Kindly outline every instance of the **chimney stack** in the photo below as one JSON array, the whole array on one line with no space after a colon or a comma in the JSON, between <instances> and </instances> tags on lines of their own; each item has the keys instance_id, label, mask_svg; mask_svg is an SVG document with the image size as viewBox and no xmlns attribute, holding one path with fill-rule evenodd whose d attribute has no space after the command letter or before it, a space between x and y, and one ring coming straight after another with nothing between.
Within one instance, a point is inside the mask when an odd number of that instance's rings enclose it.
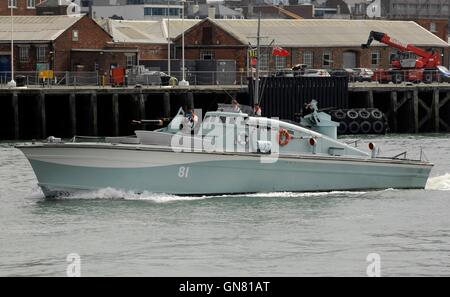
<instances>
[{"instance_id":1,"label":"chimney stack","mask_svg":"<svg viewBox=\"0 0 450 297\"><path fill-rule=\"evenodd\" d=\"M209 6L208 9L208 17L212 19L215 19L216 11L216 7L214 6Z\"/></svg>"}]
</instances>

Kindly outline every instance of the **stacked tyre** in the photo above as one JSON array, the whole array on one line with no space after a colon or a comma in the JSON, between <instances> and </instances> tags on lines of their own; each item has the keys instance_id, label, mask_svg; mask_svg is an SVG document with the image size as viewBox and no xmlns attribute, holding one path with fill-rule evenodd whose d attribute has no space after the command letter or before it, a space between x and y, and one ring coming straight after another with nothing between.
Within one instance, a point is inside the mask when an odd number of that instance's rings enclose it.
<instances>
[{"instance_id":1,"label":"stacked tyre","mask_svg":"<svg viewBox=\"0 0 450 297\"><path fill-rule=\"evenodd\" d=\"M339 109L330 111L333 120L341 124L338 127L338 134L384 134L387 129L387 124L386 119L384 115L379 109L373 108L362 108L358 109L354 108L355 109Z\"/></svg>"}]
</instances>

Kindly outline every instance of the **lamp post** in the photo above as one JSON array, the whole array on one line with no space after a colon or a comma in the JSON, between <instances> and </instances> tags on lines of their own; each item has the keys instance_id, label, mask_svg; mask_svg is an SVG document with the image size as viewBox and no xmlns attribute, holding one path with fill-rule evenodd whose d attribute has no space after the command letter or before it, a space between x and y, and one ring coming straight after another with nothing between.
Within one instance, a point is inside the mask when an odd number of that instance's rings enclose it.
<instances>
[{"instance_id":1,"label":"lamp post","mask_svg":"<svg viewBox=\"0 0 450 297\"><path fill-rule=\"evenodd\" d=\"M180 86L189 86L189 82L185 80L185 58L184 33L185 29L184 28L184 9L186 1L187 0L181 0L182 6L182 79L179 83Z\"/></svg>"},{"instance_id":2,"label":"lamp post","mask_svg":"<svg viewBox=\"0 0 450 297\"><path fill-rule=\"evenodd\" d=\"M11 81L8 82L8 86L11 88L13 88L17 86L17 85L14 79L14 41L13 36L14 28L13 9L13 2L11 1L11 43Z\"/></svg>"},{"instance_id":3,"label":"lamp post","mask_svg":"<svg viewBox=\"0 0 450 297\"><path fill-rule=\"evenodd\" d=\"M167 15L168 13L167 30L167 37L168 55L168 75L171 76L171 57L170 32L170 0L168 0Z\"/></svg>"}]
</instances>

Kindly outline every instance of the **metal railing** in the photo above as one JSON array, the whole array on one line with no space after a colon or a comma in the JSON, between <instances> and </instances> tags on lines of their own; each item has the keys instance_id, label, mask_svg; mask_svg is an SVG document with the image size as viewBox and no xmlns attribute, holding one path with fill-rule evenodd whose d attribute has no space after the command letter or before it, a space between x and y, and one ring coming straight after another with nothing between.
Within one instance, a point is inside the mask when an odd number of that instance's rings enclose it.
<instances>
[{"instance_id":1,"label":"metal railing","mask_svg":"<svg viewBox=\"0 0 450 297\"><path fill-rule=\"evenodd\" d=\"M156 71L140 74L129 73L119 78L108 75L102 75L97 72L55 72L53 78L44 78L40 76L39 72L21 72L14 72L14 77L18 87L45 87L49 88L54 87L69 86L73 87L80 86L134 86L138 85L143 86L158 86L177 85L181 81L183 76L181 71L172 71L170 76L162 72ZM185 71L185 78L190 84L195 86L206 85L216 85L245 86L248 84L246 72L218 71ZM11 72L0 72L0 88L6 88L8 83L11 79Z\"/></svg>"},{"instance_id":2,"label":"metal railing","mask_svg":"<svg viewBox=\"0 0 450 297\"><path fill-rule=\"evenodd\" d=\"M247 85L247 72L221 71L189 71L185 71L185 80L189 82L190 85L198 86L203 85L238 85L242 86ZM138 84L148 86L166 85L177 84L182 80L183 76L182 71L172 71L170 76L174 78L170 83L169 81L170 77L166 74L162 72L161 76L159 71L153 71L153 72L141 74L133 74L131 73L127 75L127 85L134 85Z\"/></svg>"},{"instance_id":3,"label":"metal railing","mask_svg":"<svg viewBox=\"0 0 450 297\"><path fill-rule=\"evenodd\" d=\"M14 73L14 79L16 82L18 87L26 86L33 87L41 87L64 86L88 86L99 85L99 76L97 72L54 72L53 77L49 78L45 78L41 76L39 72L25 72L19 71ZM0 72L0 87L5 87L11 79L11 72Z\"/></svg>"},{"instance_id":4,"label":"metal railing","mask_svg":"<svg viewBox=\"0 0 450 297\"><path fill-rule=\"evenodd\" d=\"M285 69L280 70L264 71L260 71L260 76L263 77L347 77L349 83L371 83L390 84L418 83L431 84L450 83L450 71L428 70L399 70L387 69L383 71L379 71L375 70L371 72L367 73L355 71L353 72L348 72L343 69L316 69L297 70Z\"/></svg>"},{"instance_id":5,"label":"metal railing","mask_svg":"<svg viewBox=\"0 0 450 297\"><path fill-rule=\"evenodd\" d=\"M52 88L50 87L105 86L127 86L131 87L136 86L158 86L177 85L181 81L183 76L181 71L172 71L170 78L166 73L158 71L151 71L146 73L138 74L130 72L126 75L118 79L108 75L102 75L97 72L55 72L53 78L44 78L39 75L39 72L24 72L20 71L14 73L15 79L17 86ZM343 74L331 74L330 77L348 77L349 83L382 84L418 84L448 84L450 81L450 73L447 75L439 71L429 70L420 73L416 71L409 71L391 70L387 72L376 72L371 76L355 76ZM234 86L247 86L249 77L255 79L256 75L255 72L245 71L193 71L187 70L185 73L185 78L191 86L211 85ZM261 80L268 77L320 77L320 75L303 75L302 73L276 70L274 71L263 71L259 72ZM0 88L6 88L8 83L11 79L11 72L0 72Z\"/></svg>"},{"instance_id":6,"label":"metal railing","mask_svg":"<svg viewBox=\"0 0 450 297\"><path fill-rule=\"evenodd\" d=\"M367 83L390 84L394 84L398 85L403 84L446 84L450 82L450 73L446 73L436 70L384 70L380 71L374 71L374 73L370 75L348 75L349 83Z\"/></svg>"}]
</instances>

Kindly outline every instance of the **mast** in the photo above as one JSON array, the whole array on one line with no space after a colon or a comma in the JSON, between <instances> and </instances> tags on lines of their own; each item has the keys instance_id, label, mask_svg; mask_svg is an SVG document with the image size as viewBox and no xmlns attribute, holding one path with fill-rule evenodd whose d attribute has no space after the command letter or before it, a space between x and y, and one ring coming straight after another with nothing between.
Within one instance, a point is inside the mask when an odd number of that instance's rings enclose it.
<instances>
[{"instance_id":1,"label":"mast","mask_svg":"<svg viewBox=\"0 0 450 297\"><path fill-rule=\"evenodd\" d=\"M167 15L168 13L167 26L167 34L168 58L168 75L171 76L171 51L170 46L171 48L170 41L170 0L168 0Z\"/></svg>"},{"instance_id":2,"label":"mast","mask_svg":"<svg viewBox=\"0 0 450 297\"><path fill-rule=\"evenodd\" d=\"M12 88L16 87L16 83L14 79L14 23L13 8L13 4L11 1L11 81L8 82L8 86L11 88Z\"/></svg>"},{"instance_id":3,"label":"mast","mask_svg":"<svg viewBox=\"0 0 450 297\"><path fill-rule=\"evenodd\" d=\"M10 79L14 80L14 38L13 34L14 30L14 22L13 11L13 7L11 4L11 72L12 78Z\"/></svg>"},{"instance_id":4,"label":"mast","mask_svg":"<svg viewBox=\"0 0 450 297\"><path fill-rule=\"evenodd\" d=\"M261 15L261 11L258 17L257 36L257 49L256 68L256 75L255 86L253 102L255 105L255 103L259 103L259 79L260 55L260 27Z\"/></svg>"}]
</instances>

